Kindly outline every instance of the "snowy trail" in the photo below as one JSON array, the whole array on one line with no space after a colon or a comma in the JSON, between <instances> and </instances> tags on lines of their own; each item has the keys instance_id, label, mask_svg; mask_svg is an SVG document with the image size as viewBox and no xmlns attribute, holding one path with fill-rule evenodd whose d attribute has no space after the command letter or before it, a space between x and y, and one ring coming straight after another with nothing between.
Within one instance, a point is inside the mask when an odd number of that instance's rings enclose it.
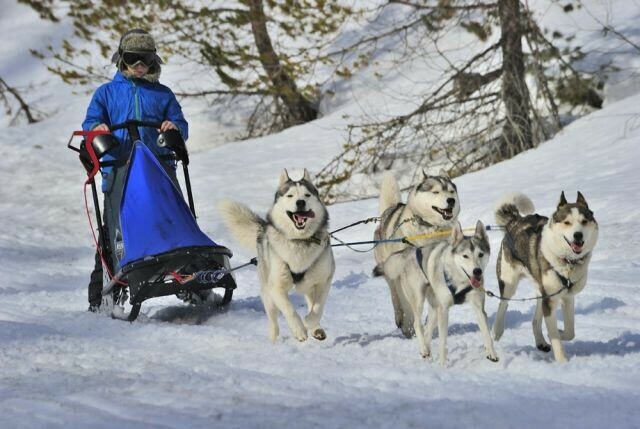
<instances>
[{"instance_id":1,"label":"snowy trail","mask_svg":"<svg viewBox=\"0 0 640 429\"><path fill-rule=\"evenodd\" d=\"M296 343L281 318L282 339L270 344L255 268L237 271L238 288L227 311L185 305L174 297L151 299L143 305L140 319L131 324L87 312L86 287L93 262L93 249L82 197L83 168L66 146L68 137L84 116L88 95L75 93L21 56L26 38L44 45L69 34L72 28L44 25L22 5L10 5L0 18L1 54L0 75L15 81L20 77L45 83L39 95L53 117L32 126L2 127L0 171L0 428L11 428L326 428L616 428L640 428L640 149L640 103L637 54L618 40L602 40L584 10L568 15L534 1L550 28L563 26L591 48L623 60L624 69L609 88L606 108L572 123L551 141L508 161L455 180L460 193L462 226L473 226L477 219L493 225L493 205L502 193L517 190L530 195L539 214L551 214L563 189L572 202L578 190L585 195L600 225L600 234L585 289L576 299L576 339L564 344L569 363L560 365L535 348L531 327L533 302L510 304L504 337L496 345L499 363L486 361L474 315L466 306L451 310L448 368L420 358L415 340L406 340L395 326L388 290L382 279L372 279L373 255L336 248L337 267L323 320L328 340ZM434 78L433 72L416 66L379 82L370 70L338 85L342 92L327 102L325 118L270 136L211 148L208 133L225 132L224 124L207 124L208 107L189 101L187 114L194 124L190 170L199 225L209 237L235 250L232 265L242 264L254 256L238 246L220 221L215 205L222 199L235 199L264 214L271 203L281 169L307 167L313 174L326 164L344 142L346 115L363 115L362 106L393 115L401 99L394 91ZM378 214L376 199L329 206L332 229ZM588 0L590 9L610 7L611 24L622 30L637 28L638 2ZM492 251L485 286L496 293L495 260L502 233L490 232ZM371 240L374 224L355 227L339 234L342 240ZM522 281L517 297L533 296L531 283ZM492 323L498 301L487 297L486 310ZM182 79L181 71L167 67L167 78ZM305 311L302 297L291 297L298 311Z\"/></svg>"},{"instance_id":2,"label":"snowy trail","mask_svg":"<svg viewBox=\"0 0 640 429\"><path fill-rule=\"evenodd\" d=\"M457 179L462 204L461 221L467 227L477 218L492 224L492 205L502 192L519 189L529 193L540 213L549 214L563 189L572 201L577 190L584 193L596 215L601 230L586 290L577 298L577 339L564 345L570 363L561 366L535 348L530 327L533 303L513 303L507 315L507 331L496 347L501 360L496 365L483 358L480 336L473 315L464 307L452 310L448 369L419 358L415 341L404 339L393 325L391 303L382 279L371 279L372 254L336 249L337 271L323 320L329 336L328 341L297 344L283 324L283 338L273 345L266 339L266 323L254 269L238 271L239 288L228 311L188 307L172 297L151 300L143 305L143 316L132 325L85 312L85 286L91 262L91 248L81 204L80 166L63 151L23 146L2 162L2 180L12 182L0 209L10 227L2 231L0 303L0 421L2 427L236 427L471 427L637 427L640 374L640 298L638 294L640 267L640 207L636 201L640 184L638 141L638 95L618 103L573 124L552 141L514 159ZM217 218L215 204L221 197L232 197L264 210L270 201L280 164L259 165L250 176L206 174L210 165L256 164L267 156L294 164L290 149L306 130L293 128L280 142L268 138L248 152L249 141L205 152L194 163L194 190L203 229L221 242L236 248ZM329 207L334 228L375 215L377 201L371 200ZM16 159L41 158L42 152L56 161L47 169L27 163L24 169L9 169ZM496 292L494 264L501 233L491 233L492 255L486 286ZM362 225L340 234L342 239L370 239L373 225ZM253 256L238 248L232 262L241 263ZM486 307L492 322L498 302L488 297ZM525 280L517 296L531 296L532 290ZM43 185L58 179L56 187L32 186L34 177ZM297 309L303 312L303 299L293 297ZM321 161L309 158L311 169Z\"/></svg>"}]
</instances>

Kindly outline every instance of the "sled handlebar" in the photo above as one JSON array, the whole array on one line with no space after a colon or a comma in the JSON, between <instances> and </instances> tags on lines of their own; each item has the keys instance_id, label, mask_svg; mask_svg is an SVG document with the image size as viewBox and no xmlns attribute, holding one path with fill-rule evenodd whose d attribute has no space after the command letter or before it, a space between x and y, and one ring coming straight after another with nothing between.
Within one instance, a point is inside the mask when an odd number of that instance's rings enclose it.
<instances>
[{"instance_id":1,"label":"sled handlebar","mask_svg":"<svg viewBox=\"0 0 640 429\"><path fill-rule=\"evenodd\" d=\"M171 129L160 134L157 141L158 146L166 148L174 152L176 158L182 162L185 166L189 164L189 158L185 143L179 130ZM158 122L134 120L127 120L125 122L111 126L109 130L113 131L121 129L127 129L131 143L133 144L135 140L140 140L140 135L137 127L144 127L160 129L162 123Z\"/></svg>"},{"instance_id":2,"label":"sled handlebar","mask_svg":"<svg viewBox=\"0 0 640 429\"><path fill-rule=\"evenodd\" d=\"M113 125L109 127L111 131L122 129L128 129L130 132L132 128L142 127L146 127L159 129L161 126L160 122L145 121L135 120L128 120L122 123Z\"/></svg>"}]
</instances>

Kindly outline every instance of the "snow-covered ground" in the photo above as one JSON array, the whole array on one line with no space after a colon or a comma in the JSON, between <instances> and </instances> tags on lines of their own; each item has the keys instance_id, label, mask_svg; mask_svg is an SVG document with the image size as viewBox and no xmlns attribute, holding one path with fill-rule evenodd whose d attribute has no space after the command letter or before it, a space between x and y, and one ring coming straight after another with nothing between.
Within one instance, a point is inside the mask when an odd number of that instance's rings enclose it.
<instances>
[{"instance_id":1,"label":"snow-covered ground","mask_svg":"<svg viewBox=\"0 0 640 429\"><path fill-rule=\"evenodd\" d=\"M640 148L640 95L623 94L629 96L572 124L551 141L502 164L456 179L462 204L461 219L464 227L473 226L477 219L493 224L492 205L503 192L518 190L529 194L542 215L552 212L563 189L572 201L578 189L585 195L600 225L600 240L595 250L586 290L576 298L576 340L564 343L569 363L561 365L535 348L530 323L535 305L528 302L510 305L505 335L497 345L499 363L486 361L476 320L467 307L455 307L450 315L449 367L419 357L415 340L405 340L395 326L385 281L371 278L373 255L336 248L337 268L323 321L329 337L326 341L295 342L282 319L282 339L271 345L254 268L237 271L238 288L227 311L187 306L171 296L146 301L139 320L131 324L86 312L86 283L94 259L82 193L83 170L74 153L66 149L67 138L81 121L88 99L51 80L47 87L48 100L60 100L55 115L36 125L3 128L0 134L0 220L0 428L252 428L257 427L512 428L637 428L640 424L640 204ZM216 213L216 204L223 198L235 199L265 213L272 199L281 168L307 168L316 173L342 144L344 110L355 109L352 102L316 122L261 139L224 145L193 155L190 169L200 226L213 239L234 249L233 266L247 261L254 256L236 245ZM332 229L377 215L377 200L330 206ZM485 287L496 292L495 259L502 234L492 232L493 251ZM338 234L342 240L370 240L373 226L367 224ZM0 21L17 20L26 9L12 5ZM19 40L5 38L0 46L15 54ZM498 302L487 297L486 309L492 323ZM517 297L532 296L531 283L523 281ZM638 15L637 2L629 2L629 20ZM379 95L371 91L368 106L383 102ZM293 295L297 309L304 311L303 298ZM12 26L12 32L27 31L24 26Z\"/></svg>"}]
</instances>

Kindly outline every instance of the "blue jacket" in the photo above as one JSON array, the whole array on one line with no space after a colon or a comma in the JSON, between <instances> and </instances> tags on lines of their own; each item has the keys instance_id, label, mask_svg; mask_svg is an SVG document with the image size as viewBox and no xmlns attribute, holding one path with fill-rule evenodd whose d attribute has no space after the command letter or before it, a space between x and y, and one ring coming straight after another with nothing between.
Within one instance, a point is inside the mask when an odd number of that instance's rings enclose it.
<instances>
[{"instance_id":1,"label":"blue jacket","mask_svg":"<svg viewBox=\"0 0 640 429\"><path fill-rule=\"evenodd\" d=\"M83 130L90 130L103 122L109 126L122 123L129 119L156 122L171 121L178 127L184 139L188 139L188 124L184 118L181 107L172 91L167 87L157 82L150 82L142 79L128 78L118 71L111 82L103 84L96 90L88 107L86 117L82 125ZM102 159L108 160L115 159L120 160L128 158L132 148L127 129L117 130L113 133L120 141L120 145ZM157 146L158 130L141 126L139 130L142 142L156 155L163 155L172 153L167 149ZM104 174L108 174L105 168Z\"/></svg>"}]
</instances>

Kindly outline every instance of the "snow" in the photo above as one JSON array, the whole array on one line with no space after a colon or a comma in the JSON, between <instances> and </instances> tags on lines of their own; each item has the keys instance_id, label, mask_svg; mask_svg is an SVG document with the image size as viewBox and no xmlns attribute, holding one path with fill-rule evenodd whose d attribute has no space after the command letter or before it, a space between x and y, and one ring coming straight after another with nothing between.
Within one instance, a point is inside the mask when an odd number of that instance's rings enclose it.
<instances>
[{"instance_id":1,"label":"snow","mask_svg":"<svg viewBox=\"0 0 640 429\"><path fill-rule=\"evenodd\" d=\"M83 170L74 153L66 149L67 138L83 118L88 98L51 79L42 97L61 100L53 116L38 124L2 128L0 139L3 155L0 159L0 337L0 428L249 428L273 427L568 428L634 428L640 426L640 298L638 294L640 273L640 150L640 95L632 93L573 123L552 140L511 160L456 179L462 204L460 219L465 228L479 220L492 225L494 203L503 192L522 191L532 198L539 214L551 214L563 189L572 202L578 190L585 195L599 223L600 234L585 289L576 299L576 338L564 344L569 363L559 364L535 348L530 323L535 305L530 302L510 304L506 332L496 348L500 361L494 364L484 358L481 337L470 308L464 306L451 309L448 368L420 358L415 340L406 340L395 327L388 291L382 279L370 277L374 255L335 248L337 267L323 320L328 336L326 341L295 342L281 318L282 339L270 344L255 268L237 271L238 288L228 310L187 306L172 296L145 301L140 318L131 324L86 312L86 286L94 258L82 193ZM190 169L199 224L209 236L235 250L231 265L240 265L255 256L237 246L217 215L216 204L224 198L242 201L263 214L269 208L281 168L319 170L335 153L344 140L344 112L356 112L358 101L337 106L321 120L268 137L206 148L206 135L194 134L199 150L192 158ZM378 214L376 199L329 206L332 230ZM9 28L28 33L34 21L24 6L10 6L0 21L24 22ZM487 288L497 293L494 269L501 232L490 232L492 255L486 279ZM374 226L368 223L337 234L343 240L370 240ZM384 95L357 88L369 107L384 103ZM629 24L638 14L637 3L612 2L618 9L627 3ZM517 297L533 296L532 283L523 280ZM498 302L487 297L486 310L492 323ZM46 77L25 59L30 79ZM0 43L16 59L18 41ZM302 297L291 295L298 311L305 311ZM637 82L628 77L625 88L636 88Z\"/></svg>"}]
</instances>

